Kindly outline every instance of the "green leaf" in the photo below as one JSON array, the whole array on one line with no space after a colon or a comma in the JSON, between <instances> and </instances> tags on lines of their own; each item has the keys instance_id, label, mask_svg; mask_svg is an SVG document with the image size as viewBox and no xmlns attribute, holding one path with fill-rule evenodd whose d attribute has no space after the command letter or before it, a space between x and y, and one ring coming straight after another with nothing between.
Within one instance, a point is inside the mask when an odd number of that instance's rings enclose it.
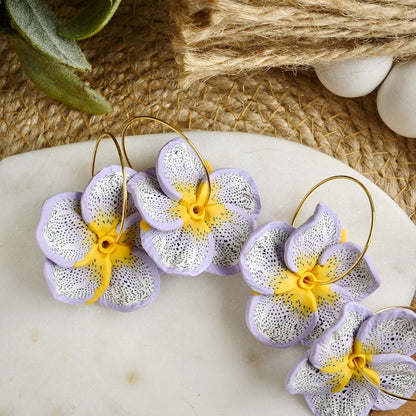
<instances>
[{"instance_id":1,"label":"green leaf","mask_svg":"<svg viewBox=\"0 0 416 416\"><path fill-rule=\"evenodd\" d=\"M86 85L66 66L57 62L53 59L38 52L33 48L23 39L14 35L11 39L19 59L26 74L33 82L37 87L53 98L58 100L71 107L84 112L94 114L104 114L110 112L112 108L110 103L96 91Z\"/></svg>"},{"instance_id":2,"label":"green leaf","mask_svg":"<svg viewBox=\"0 0 416 416\"><path fill-rule=\"evenodd\" d=\"M59 62L77 69L84 70L91 70L91 66L86 59L78 45L75 41L62 38L57 34L58 26L58 21L50 9L40 0L4 0L5 4L10 17L16 28L23 38L36 49L40 52L49 56Z\"/></svg>"},{"instance_id":3,"label":"green leaf","mask_svg":"<svg viewBox=\"0 0 416 416\"><path fill-rule=\"evenodd\" d=\"M121 0L96 0L85 8L73 19L65 25L63 25L59 31L60 36L70 39L76 40L80 40L88 38L99 32L109 21L117 9L121 1Z\"/></svg>"}]
</instances>

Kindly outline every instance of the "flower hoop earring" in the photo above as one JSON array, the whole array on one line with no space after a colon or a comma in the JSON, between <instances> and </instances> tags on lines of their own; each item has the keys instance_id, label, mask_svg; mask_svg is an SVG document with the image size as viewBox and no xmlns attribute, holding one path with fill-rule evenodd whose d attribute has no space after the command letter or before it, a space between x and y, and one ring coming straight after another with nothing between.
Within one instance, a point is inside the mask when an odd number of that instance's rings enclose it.
<instances>
[{"instance_id":1,"label":"flower hoop earring","mask_svg":"<svg viewBox=\"0 0 416 416\"><path fill-rule=\"evenodd\" d=\"M304 394L307 402L314 414L320 416L331 414L338 415L364 416L369 414L370 410L395 410L407 401L416 401L416 398L409 397L416 391L416 363L411 357L416 351L416 309L409 307L392 307L381 310L373 314L364 306L354 303L345 305L336 323L321 336L303 358L292 369L287 379L287 388L290 394Z\"/></svg>"},{"instance_id":2,"label":"flower hoop earring","mask_svg":"<svg viewBox=\"0 0 416 416\"><path fill-rule=\"evenodd\" d=\"M121 311L133 311L151 302L158 295L160 284L160 274L153 262L142 250L138 232L141 219L127 193L127 181L137 173L125 165L122 150L112 133L104 133L96 142L92 162L92 178L83 193L79 192L66 192L58 194L45 201L42 208L41 218L37 228L37 241L46 258L44 271L48 286L53 297L61 301L74 304L98 302L113 309ZM110 166L95 174L95 162L99 144L104 136L109 136L115 144L120 160L121 166Z\"/></svg>"},{"instance_id":3,"label":"flower hoop earring","mask_svg":"<svg viewBox=\"0 0 416 416\"><path fill-rule=\"evenodd\" d=\"M256 184L248 173L237 169L223 169L213 170L209 164L199 153L195 147L180 129L159 119L148 116L140 116L132 119L127 123L122 136L124 149L124 142L126 130L133 122L147 120L155 121L175 131L180 137L172 140L161 149L155 168L135 175L128 183L128 189L143 220L141 224L141 239L144 248L160 269L167 273L194 276L206 271L218 275L229 275L239 271L239 257L241 249L248 236L255 226L255 220L260 210L260 198Z\"/></svg>"},{"instance_id":4,"label":"flower hoop earring","mask_svg":"<svg viewBox=\"0 0 416 416\"><path fill-rule=\"evenodd\" d=\"M247 309L247 324L254 336L266 344L277 347L285 348L300 342L310 346L337 318L344 304L365 298L379 287L380 280L374 267L365 253L370 243L373 232L375 211L371 195L362 183L356 179L348 176L339 175L325 179L313 187L302 200L295 212L291 225L282 221L273 221L258 228L249 238L242 251L240 260L242 275L253 291ZM320 186L330 181L339 179L350 180L358 184L365 191L370 203L372 217L369 235L364 250L350 242L346 242L346 234L337 215L325 204L318 204L313 215L301 226L294 228L297 216L307 198Z\"/></svg>"}]
</instances>

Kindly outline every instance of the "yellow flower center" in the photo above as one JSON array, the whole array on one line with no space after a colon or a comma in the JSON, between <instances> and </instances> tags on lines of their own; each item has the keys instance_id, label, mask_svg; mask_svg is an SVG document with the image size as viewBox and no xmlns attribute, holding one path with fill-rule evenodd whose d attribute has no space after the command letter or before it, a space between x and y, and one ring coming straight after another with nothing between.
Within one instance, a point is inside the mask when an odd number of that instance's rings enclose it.
<instances>
[{"instance_id":1,"label":"yellow flower center","mask_svg":"<svg viewBox=\"0 0 416 416\"><path fill-rule=\"evenodd\" d=\"M116 229L116 225L98 224L92 222L87 226L96 234L96 241L93 245L90 250L84 258L74 264L74 268L78 268L88 266L95 268L92 278L100 279L100 283L93 296L86 304L90 304L96 302L108 287L110 283L112 268L117 261L125 263L128 263L131 258L132 246L125 241L129 234L129 230L122 232L120 239Z\"/></svg>"},{"instance_id":2,"label":"yellow flower center","mask_svg":"<svg viewBox=\"0 0 416 416\"><path fill-rule=\"evenodd\" d=\"M314 288L316 283L318 280L315 275L311 272L305 272L302 277L301 275L297 280L297 284L299 288L306 290L310 290Z\"/></svg>"},{"instance_id":3,"label":"yellow flower center","mask_svg":"<svg viewBox=\"0 0 416 416\"><path fill-rule=\"evenodd\" d=\"M366 354L362 352L362 343L355 339L352 350L344 357L338 360L332 359L328 365L321 370L326 373L337 374L333 381L334 385L332 389L332 393L337 393L344 389L353 376L357 376L358 380L363 380L361 373L363 373L378 385L380 385L380 379L377 372L368 367L368 363L372 361L372 354Z\"/></svg>"}]
</instances>

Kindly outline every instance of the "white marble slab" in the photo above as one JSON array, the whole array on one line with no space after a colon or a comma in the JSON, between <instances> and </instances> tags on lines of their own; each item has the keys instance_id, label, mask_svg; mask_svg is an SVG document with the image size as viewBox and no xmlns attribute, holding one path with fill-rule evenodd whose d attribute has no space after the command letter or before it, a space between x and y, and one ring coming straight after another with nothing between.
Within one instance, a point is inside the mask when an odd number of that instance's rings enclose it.
<instances>
[{"instance_id":1,"label":"white marble slab","mask_svg":"<svg viewBox=\"0 0 416 416\"><path fill-rule=\"evenodd\" d=\"M90 161L94 143L86 142L19 155L0 162L1 207L0 230L1 289L0 294L0 415L98 415L102 416L147 415L216 416L285 415L298 416L311 414L301 396L290 396L285 392L284 381L288 370L304 351L303 347L280 350L265 346L251 336L245 325L245 306L250 293L240 276L218 277L206 274L195 278L163 275L160 295L154 303L138 311L123 314L95 305L70 306L51 299L43 275L43 256L35 241L35 230L43 200L58 192L83 190L89 179ZM300 198L318 181L333 174L349 174L362 180L373 194L377 213L376 229L369 253L384 280L381 288L363 303L375 310L383 306L409 303L416 288L416 228L396 204L377 187L340 162L309 148L282 140L248 134L234 133L192 132L188 135L214 167L235 167L249 171L258 183L262 197L263 207L258 224L277 219L289 221ZM370 217L368 203L363 192L353 183L338 181L327 185L314 195L303 211L303 219L312 214L315 202L324 201L339 214L351 240L361 245L365 243ZM160 135L129 138L127 144L134 167L138 170L153 166L158 150L174 135ZM105 142L100 149L97 164L102 167L118 161L112 142Z\"/></svg>"}]
</instances>

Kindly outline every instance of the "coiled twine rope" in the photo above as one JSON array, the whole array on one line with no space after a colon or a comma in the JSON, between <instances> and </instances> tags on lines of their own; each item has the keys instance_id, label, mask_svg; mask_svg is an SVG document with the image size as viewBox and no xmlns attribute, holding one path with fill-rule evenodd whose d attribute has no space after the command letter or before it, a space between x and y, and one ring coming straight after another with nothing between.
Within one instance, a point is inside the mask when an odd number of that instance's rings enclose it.
<instances>
[{"instance_id":1,"label":"coiled twine rope","mask_svg":"<svg viewBox=\"0 0 416 416\"><path fill-rule=\"evenodd\" d=\"M272 67L303 67L361 57L376 56L393 56L397 59L407 59L416 53L416 2L412 0L171 0L171 13L177 25L177 33L173 43L177 58L181 66L185 85L221 74L236 74L247 71L262 70Z\"/></svg>"}]
</instances>

